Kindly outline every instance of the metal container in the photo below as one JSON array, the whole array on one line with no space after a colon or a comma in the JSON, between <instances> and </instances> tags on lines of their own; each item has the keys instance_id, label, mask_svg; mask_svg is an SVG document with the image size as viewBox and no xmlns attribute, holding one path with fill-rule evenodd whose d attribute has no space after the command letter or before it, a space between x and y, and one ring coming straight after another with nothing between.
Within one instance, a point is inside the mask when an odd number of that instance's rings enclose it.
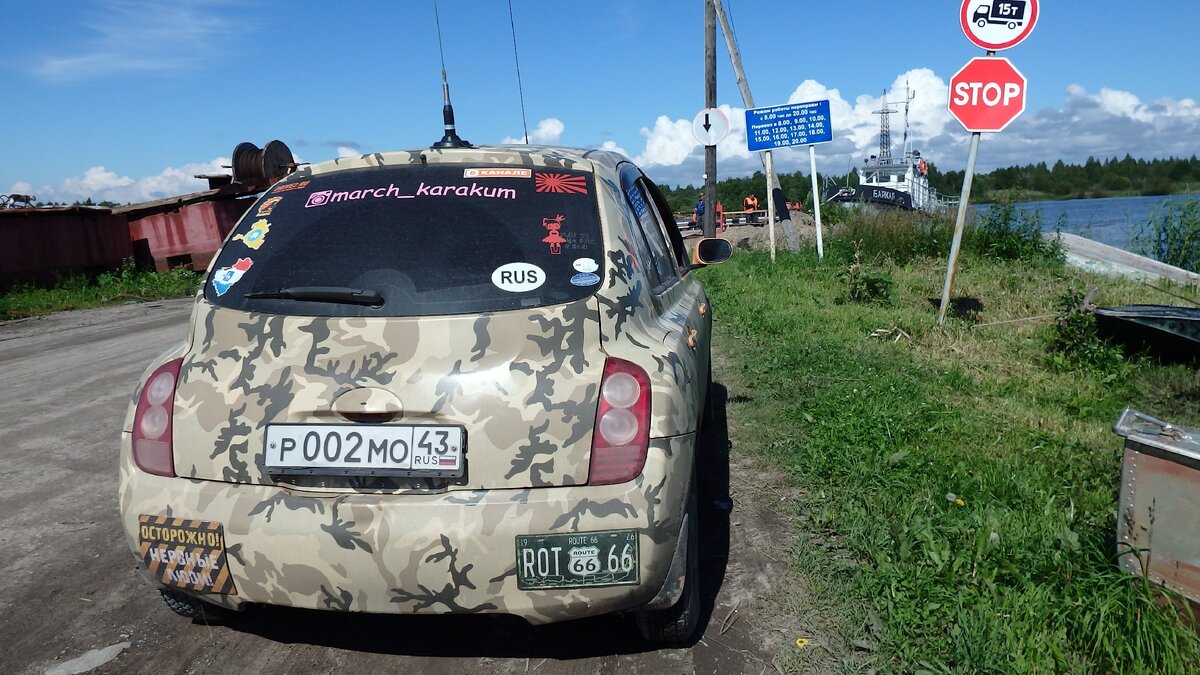
<instances>
[{"instance_id":1,"label":"metal container","mask_svg":"<svg viewBox=\"0 0 1200 675\"><path fill-rule=\"evenodd\" d=\"M1127 407L1114 425L1113 432L1125 438L1119 511L1117 522L1117 544L1121 569L1139 575L1180 593L1193 601L1200 602L1200 429L1176 426Z\"/></svg>"},{"instance_id":2,"label":"metal container","mask_svg":"<svg viewBox=\"0 0 1200 675\"><path fill-rule=\"evenodd\" d=\"M123 260L133 256L125 217L113 214L109 209L74 206L52 208L0 209L0 290L16 283L29 282L41 285L52 285L56 280L79 274L90 275L120 266Z\"/></svg>"},{"instance_id":3,"label":"metal container","mask_svg":"<svg viewBox=\"0 0 1200 675\"><path fill-rule=\"evenodd\" d=\"M170 211L137 210L143 205L135 205L125 210L129 220L129 236L135 243L144 239L158 271L181 266L202 272L229 232L254 199L221 199L181 205Z\"/></svg>"}]
</instances>

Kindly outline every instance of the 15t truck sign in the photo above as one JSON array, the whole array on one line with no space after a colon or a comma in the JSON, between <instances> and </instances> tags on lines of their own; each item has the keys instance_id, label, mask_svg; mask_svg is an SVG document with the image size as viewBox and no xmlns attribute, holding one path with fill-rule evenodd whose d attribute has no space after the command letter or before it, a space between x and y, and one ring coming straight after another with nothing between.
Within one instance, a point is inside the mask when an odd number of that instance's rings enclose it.
<instances>
[{"instance_id":1,"label":"15t truck sign","mask_svg":"<svg viewBox=\"0 0 1200 675\"><path fill-rule=\"evenodd\" d=\"M960 12L960 23L964 33L971 42L986 50L993 51L1003 50L1014 46L1026 38L1032 30L1039 15L1039 0L963 0Z\"/></svg>"}]
</instances>

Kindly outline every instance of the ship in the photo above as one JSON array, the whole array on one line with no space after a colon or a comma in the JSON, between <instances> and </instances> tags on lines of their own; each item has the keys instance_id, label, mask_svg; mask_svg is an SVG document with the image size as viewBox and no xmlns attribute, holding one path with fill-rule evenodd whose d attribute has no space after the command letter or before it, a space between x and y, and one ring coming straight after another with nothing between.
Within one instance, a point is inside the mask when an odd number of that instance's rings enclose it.
<instances>
[{"instance_id":1,"label":"ship","mask_svg":"<svg viewBox=\"0 0 1200 675\"><path fill-rule=\"evenodd\" d=\"M958 199L945 196L933 189L928 180L929 165L919 151L911 147L908 114L911 101L915 98L915 92L909 92L907 86L904 107L904 132L900 155L894 155L890 127L890 115L897 112L887 100L885 91L882 109L873 112L880 116L880 137L878 154L870 155L856 171L858 178L857 185L833 185L826 188L822 197L825 203L839 203L857 207L884 208L896 208L934 214L947 213L958 205Z\"/></svg>"}]
</instances>

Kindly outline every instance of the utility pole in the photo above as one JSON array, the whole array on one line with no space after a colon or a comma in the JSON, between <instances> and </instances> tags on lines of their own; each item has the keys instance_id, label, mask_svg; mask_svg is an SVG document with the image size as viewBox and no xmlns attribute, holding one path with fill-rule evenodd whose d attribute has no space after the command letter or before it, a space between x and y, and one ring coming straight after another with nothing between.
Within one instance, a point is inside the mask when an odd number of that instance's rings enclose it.
<instances>
[{"instance_id":1,"label":"utility pole","mask_svg":"<svg viewBox=\"0 0 1200 675\"><path fill-rule=\"evenodd\" d=\"M711 0L704 0L705 10L705 108L716 108L716 50L715 9ZM703 194L705 205L702 228L704 237L714 237L716 232L715 224L716 202L716 146L705 146L705 181Z\"/></svg>"},{"instance_id":2,"label":"utility pole","mask_svg":"<svg viewBox=\"0 0 1200 675\"><path fill-rule=\"evenodd\" d=\"M721 0L706 0L706 4L716 13L720 21L730 59L744 103L747 108L754 108L755 104L746 78L740 57L740 53L735 43L733 32ZM771 150L760 152L768 183L767 195L768 223L771 259L775 258L774 213L774 188L780 185L776 175ZM780 214L782 224L791 250L799 250L799 244L790 220L789 214Z\"/></svg>"}]
</instances>

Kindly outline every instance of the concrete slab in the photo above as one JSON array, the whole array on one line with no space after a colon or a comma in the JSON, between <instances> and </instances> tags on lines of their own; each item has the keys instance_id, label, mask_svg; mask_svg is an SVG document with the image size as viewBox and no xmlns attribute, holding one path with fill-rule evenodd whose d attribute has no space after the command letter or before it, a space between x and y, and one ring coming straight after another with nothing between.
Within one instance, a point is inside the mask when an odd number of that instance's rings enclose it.
<instances>
[{"instance_id":1,"label":"concrete slab","mask_svg":"<svg viewBox=\"0 0 1200 675\"><path fill-rule=\"evenodd\" d=\"M1067 233L1057 233L1066 253L1066 261L1070 265L1108 276L1116 276L1148 281L1165 279L1182 285L1200 288L1200 274L1169 265L1149 258L1079 236ZM1047 233L1048 238L1056 235L1052 233Z\"/></svg>"}]
</instances>

